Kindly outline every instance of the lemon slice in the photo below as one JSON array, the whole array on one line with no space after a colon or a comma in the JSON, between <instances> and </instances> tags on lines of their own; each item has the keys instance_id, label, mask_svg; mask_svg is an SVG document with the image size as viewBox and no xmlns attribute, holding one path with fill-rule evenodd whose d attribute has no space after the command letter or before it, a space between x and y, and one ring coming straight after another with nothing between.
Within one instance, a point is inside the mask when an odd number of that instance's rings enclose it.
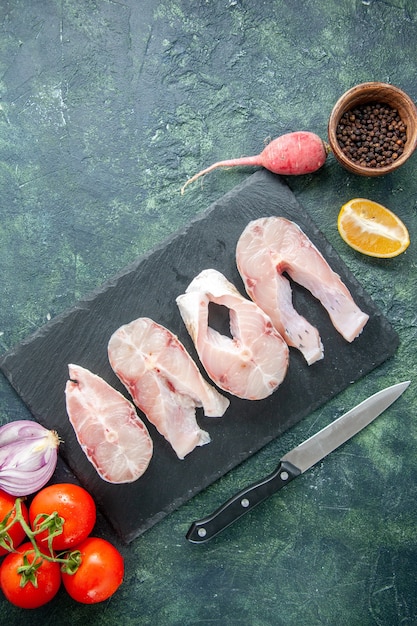
<instances>
[{"instance_id":1,"label":"lemon slice","mask_svg":"<svg viewBox=\"0 0 417 626\"><path fill-rule=\"evenodd\" d=\"M383 258L392 258L403 252L410 244L409 234L405 225L395 214L385 207L368 199L360 198L355 198L343 205L340 211L337 224L338 230L343 240L352 248L366 255Z\"/></svg>"}]
</instances>

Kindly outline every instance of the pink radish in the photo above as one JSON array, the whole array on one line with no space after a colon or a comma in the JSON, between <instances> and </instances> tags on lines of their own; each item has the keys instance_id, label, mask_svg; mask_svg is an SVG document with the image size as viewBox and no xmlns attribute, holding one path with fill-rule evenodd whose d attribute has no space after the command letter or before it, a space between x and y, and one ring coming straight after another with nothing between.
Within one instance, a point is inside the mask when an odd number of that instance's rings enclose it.
<instances>
[{"instance_id":1,"label":"pink radish","mask_svg":"<svg viewBox=\"0 0 417 626\"><path fill-rule=\"evenodd\" d=\"M219 167L250 166L261 166L276 174L287 175L298 175L311 173L319 169L325 162L329 150L326 143L314 133L306 131L300 131L282 135L269 143L259 155L227 160L217 162L196 174L188 180L181 189L182 195L186 187L200 177Z\"/></svg>"}]
</instances>

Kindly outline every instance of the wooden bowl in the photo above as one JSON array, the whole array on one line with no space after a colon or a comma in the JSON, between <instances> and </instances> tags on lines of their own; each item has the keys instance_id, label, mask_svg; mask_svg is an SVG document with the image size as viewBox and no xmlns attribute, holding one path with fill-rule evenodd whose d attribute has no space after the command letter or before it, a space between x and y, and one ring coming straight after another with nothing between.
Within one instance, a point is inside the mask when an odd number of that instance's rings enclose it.
<instances>
[{"instance_id":1,"label":"wooden bowl","mask_svg":"<svg viewBox=\"0 0 417 626\"><path fill-rule=\"evenodd\" d=\"M382 82L368 82L357 85L346 92L336 103L329 118L328 129L329 144L335 157L341 165L349 171L359 175L371 177L381 176L391 172L403 165L412 154L417 146L417 108L415 104L407 94L397 87ZM393 108L397 109L402 120L406 125L406 140L403 152L397 159L388 165L377 167L362 165L350 159L342 150L337 139L337 127L342 116L348 111L354 108L371 102L376 103L386 104Z\"/></svg>"}]
</instances>

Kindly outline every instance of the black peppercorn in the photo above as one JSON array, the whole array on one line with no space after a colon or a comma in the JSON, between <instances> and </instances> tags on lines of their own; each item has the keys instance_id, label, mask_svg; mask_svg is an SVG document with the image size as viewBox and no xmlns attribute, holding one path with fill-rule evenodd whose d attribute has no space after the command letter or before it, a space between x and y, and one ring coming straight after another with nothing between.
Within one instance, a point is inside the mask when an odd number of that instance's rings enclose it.
<instances>
[{"instance_id":1,"label":"black peppercorn","mask_svg":"<svg viewBox=\"0 0 417 626\"><path fill-rule=\"evenodd\" d=\"M362 166L376 168L386 166L398 159L403 152L407 138L405 125L396 109L387 104L374 102L358 106L344 113L339 122L336 131L336 137L339 145L344 154L352 161Z\"/></svg>"}]
</instances>

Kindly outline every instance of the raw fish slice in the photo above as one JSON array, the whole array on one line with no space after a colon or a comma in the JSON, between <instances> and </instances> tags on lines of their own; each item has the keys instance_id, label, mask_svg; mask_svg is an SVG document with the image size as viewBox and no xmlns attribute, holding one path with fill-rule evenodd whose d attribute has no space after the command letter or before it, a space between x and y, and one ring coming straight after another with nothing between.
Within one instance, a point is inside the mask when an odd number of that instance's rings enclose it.
<instances>
[{"instance_id":1,"label":"raw fish slice","mask_svg":"<svg viewBox=\"0 0 417 626\"><path fill-rule=\"evenodd\" d=\"M279 385L285 377L288 366L288 347L283 339L273 326L268 316L253 302L242 296L223 274L213 269L207 269L200 273L190 284L185 292L176 299L181 315L194 343L201 362L212 380L222 389L242 398L256 400L269 396ZM209 306L210 302L227 307L229 311L231 337L223 335L209 325Z\"/></svg>"},{"instance_id":2,"label":"raw fish slice","mask_svg":"<svg viewBox=\"0 0 417 626\"><path fill-rule=\"evenodd\" d=\"M229 405L229 401L205 381L193 360L176 336L167 329L148 318L139 318L115 331L109 342L108 349L109 360L114 371L128 390L137 406L142 410L148 419L166 439L170 443L178 457L182 459L196 447L210 443L210 435L198 426L195 414L196 407L202 407L206 416L219 417L223 415Z\"/></svg>"},{"instance_id":3,"label":"raw fish slice","mask_svg":"<svg viewBox=\"0 0 417 626\"><path fill-rule=\"evenodd\" d=\"M97 375L78 365L69 364L69 379L65 388L67 412L78 441L87 457L103 480L112 483L130 483L142 476L149 464L153 451L153 443L145 425L138 416L132 403Z\"/></svg>"},{"instance_id":4,"label":"raw fish slice","mask_svg":"<svg viewBox=\"0 0 417 626\"><path fill-rule=\"evenodd\" d=\"M265 242L264 230L270 227L263 223L267 220L255 220L244 230L238 242L236 252L236 260L238 268L244 282L247 293L258 306L269 315L273 324L283 337L288 345L299 349L309 365L324 357L323 346L318 330L294 309L292 302L292 291L290 283L280 272L277 268L274 259L274 246L279 246L279 241Z\"/></svg>"},{"instance_id":5,"label":"raw fish slice","mask_svg":"<svg viewBox=\"0 0 417 626\"><path fill-rule=\"evenodd\" d=\"M272 321L289 345L299 349L309 365L323 357L323 348L318 331L303 317L296 312L292 303L292 293L289 281L284 275L284 271L296 282L308 289L325 307L335 328L348 342L352 342L361 332L369 317L355 303L349 291L340 278L330 267L325 259L296 223L281 217L267 217L250 222L239 239L236 251L236 262L249 296L271 317Z\"/></svg>"}]
</instances>

